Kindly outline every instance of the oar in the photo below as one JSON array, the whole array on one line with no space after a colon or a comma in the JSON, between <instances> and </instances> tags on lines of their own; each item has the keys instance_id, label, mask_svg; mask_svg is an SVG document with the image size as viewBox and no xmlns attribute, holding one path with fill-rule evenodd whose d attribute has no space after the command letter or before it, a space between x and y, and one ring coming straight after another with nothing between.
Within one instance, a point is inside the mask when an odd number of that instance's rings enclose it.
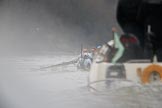
<instances>
[{"instance_id":1,"label":"oar","mask_svg":"<svg viewBox=\"0 0 162 108\"><path fill-rule=\"evenodd\" d=\"M65 62L64 62L57 64L52 65L45 67L39 68L42 69L46 69L55 67L64 66L77 63L77 59L73 60Z\"/></svg>"},{"instance_id":2,"label":"oar","mask_svg":"<svg viewBox=\"0 0 162 108\"><path fill-rule=\"evenodd\" d=\"M80 53L81 53L79 57L77 57L77 58L70 61L64 62L57 64L52 65L45 67L39 68L42 69L52 68L55 67L64 66L77 63L77 62L80 56L82 58L82 54L83 46L81 43L81 49Z\"/></svg>"}]
</instances>

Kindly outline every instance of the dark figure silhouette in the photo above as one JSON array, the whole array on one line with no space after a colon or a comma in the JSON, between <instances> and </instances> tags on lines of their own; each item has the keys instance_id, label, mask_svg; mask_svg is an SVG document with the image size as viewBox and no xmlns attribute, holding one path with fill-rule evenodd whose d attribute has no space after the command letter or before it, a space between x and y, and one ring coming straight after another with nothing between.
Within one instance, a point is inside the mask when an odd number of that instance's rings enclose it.
<instances>
[{"instance_id":1,"label":"dark figure silhouette","mask_svg":"<svg viewBox=\"0 0 162 108\"><path fill-rule=\"evenodd\" d=\"M138 38L140 42L140 45L143 49L143 57L147 58L152 59L153 55L157 54L158 61L162 61L162 0L120 0L118 1L117 12L117 20L119 24L123 30L124 33L127 34L131 33L132 34Z\"/></svg>"}]
</instances>

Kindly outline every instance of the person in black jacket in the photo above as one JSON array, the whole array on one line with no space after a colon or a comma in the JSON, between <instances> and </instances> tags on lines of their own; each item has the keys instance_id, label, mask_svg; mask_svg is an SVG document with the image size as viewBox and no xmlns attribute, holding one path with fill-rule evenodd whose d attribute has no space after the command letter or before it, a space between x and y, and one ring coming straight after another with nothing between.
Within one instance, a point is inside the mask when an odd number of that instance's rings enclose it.
<instances>
[{"instance_id":1,"label":"person in black jacket","mask_svg":"<svg viewBox=\"0 0 162 108\"><path fill-rule=\"evenodd\" d=\"M122 29L125 35L130 33L137 37L139 39L141 48L143 48L144 51L143 52L146 58L151 58L154 56L152 55L157 55L158 60L161 61L162 61L162 20L162 0L120 0L118 1L117 12L117 20Z\"/></svg>"}]
</instances>

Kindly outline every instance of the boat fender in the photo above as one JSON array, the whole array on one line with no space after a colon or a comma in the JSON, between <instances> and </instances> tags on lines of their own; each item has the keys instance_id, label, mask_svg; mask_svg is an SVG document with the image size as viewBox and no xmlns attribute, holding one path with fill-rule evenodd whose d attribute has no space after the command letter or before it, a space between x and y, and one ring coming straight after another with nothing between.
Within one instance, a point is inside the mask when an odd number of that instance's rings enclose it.
<instances>
[{"instance_id":1,"label":"boat fender","mask_svg":"<svg viewBox=\"0 0 162 108\"><path fill-rule=\"evenodd\" d=\"M141 79L141 82L144 84L150 83L150 78L152 73L155 73L159 75L161 81L162 79L162 67L159 65L153 64L149 66L144 69L143 71L139 68L137 71L138 75ZM140 72L141 70L142 72L143 73Z\"/></svg>"}]
</instances>

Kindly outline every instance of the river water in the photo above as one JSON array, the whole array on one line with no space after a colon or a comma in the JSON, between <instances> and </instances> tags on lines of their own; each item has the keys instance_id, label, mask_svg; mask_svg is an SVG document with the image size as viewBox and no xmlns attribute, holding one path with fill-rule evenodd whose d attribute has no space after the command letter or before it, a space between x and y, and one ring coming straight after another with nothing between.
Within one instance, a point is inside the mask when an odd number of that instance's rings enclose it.
<instances>
[{"instance_id":1,"label":"river water","mask_svg":"<svg viewBox=\"0 0 162 108\"><path fill-rule=\"evenodd\" d=\"M76 56L68 55L57 55L55 56L39 56L17 57L9 57L1 58L0 67L0 108L161 108L162 104L162 84L142 85L131 82L125 81L121 81L117 80L110 86L97 91L93 91L89 88L88 83L88 77L89 73L86 71L77 70L76 66L74 65L63 66L44 69L41 68L44 67L63 62L68 61L74 58Z\"/></svg>"}]
</instances>

